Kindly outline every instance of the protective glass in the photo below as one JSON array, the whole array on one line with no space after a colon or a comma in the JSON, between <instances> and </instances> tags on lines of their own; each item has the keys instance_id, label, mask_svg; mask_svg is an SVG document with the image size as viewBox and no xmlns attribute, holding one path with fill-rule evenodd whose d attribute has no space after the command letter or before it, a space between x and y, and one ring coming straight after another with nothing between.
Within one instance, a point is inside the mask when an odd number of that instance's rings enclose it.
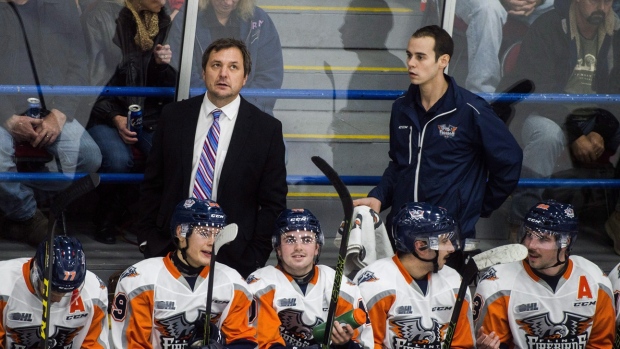
<instances>
[{"instance_id":1,"label":"protective glass","mask_svg":"<svg viewBox=\"0 0 620 349\"><path fill-rule=\"evenodd\" d=\"M435 250L452 250L456 251L461 249L460 241L459 237L458 230L442 233L435 236L430 236L428 239L430 249Z\"/></svg>"},{"instance_id":2,"label":"protective glass","mask_svg":"<svg viewBox=\"0 0 620 349\"><path fill-rule=\"evenodd\" d=\"M555 250L568 247L570 236L569 234L535 227L536 228L532 228L524 226L521 229L520 242L529 248L536 249L544 249Z\"/></svg>"},{"instance_id":3,"label":"protective glass","mask_svg":"<svg viewBox=\"0 0 620 349\"><path fill-rule=\"evenodd\" d=\"M288 245L294 245L300 243L304 245L308 245L316 243L317 239L316 238L316 234L312 232L308 232L302 231L304 232L300 232L292 233L292 232L281 234L281 243Z\"/></svg>"}]
</instances>

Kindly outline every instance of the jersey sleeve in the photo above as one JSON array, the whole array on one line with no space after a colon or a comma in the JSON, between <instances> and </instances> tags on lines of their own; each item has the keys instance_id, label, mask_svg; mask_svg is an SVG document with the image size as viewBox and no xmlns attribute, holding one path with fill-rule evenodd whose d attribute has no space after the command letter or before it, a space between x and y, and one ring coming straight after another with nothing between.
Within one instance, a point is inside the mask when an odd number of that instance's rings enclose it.
<instances>
[{"instance_id":1,"label":"jersey sleeve","mask_svg":"<svg viewBox=\"0 0 620 349\"><path fill-rule=\"evenodd\" d=\"M4 349L5 345L6 337L6 331L4 325L4 318L5 320L4 311L7 303L6 299L2 296L0 296L0 349Z\"/></svg>"},{"instance_id":2,"label":"jersey sleeve","mask_svg":"<svg viewBox=\"0 0 620 349\"><path fill-rule=\"evenodd\" d=\"M109 348L108 338L109 334L109 326L107 312L108 314L108 305L107 288L101 283L100 293L92 299L93 307L93 316L87 333L81 348L92 349L105 349Z\"/></svg>"},{"instance_id":3,"label":"jersey sleeve","mask_svg":"<svg viewBox=\"0 0 620 349\"><path fill-rule=\"evenodd\" d=\"M467 290L467 294L460 311L458 322L456 327L451 347L454 348L474 348L475 337L474 336L474 324L472 314L470 301L471 297L469 290ZM455 292L455 298L457 295Z\"/></svg>"},{"instance_id":4,"label":"jersey sleeve","mask_svg":"<svg viewBox=\"0 0 620 349\"><path fill-rule=\"evenodd\" d=\"M603 284L599 285L598 296L595 313L592 325L592 329L590 335L586 348L611 348L614 343L615 327L615 313L611 293L611 285L608 280L603 280Z\"/></svg>"},{"instance_id":5,"label":"jersey sleeve","mask_svg":"<svg viewBox=\"0 0 620 349\"><path fill-rule=\"evenodd\" d=\"M261 349L267 349L276 346L287 346L284 340L281 336L279 328L281 324L281 322L276 311L273 307L273 302L275 294L275 288L272 284L262 289L256 291L254 297L256 304L256 316L253 322L253 324L257 331L257 336L259 347Z\"/></svg>"},{"instance_id":6,"label":"jersey sleeve","mask_svg":"<svg viewBox=\"0 0 620 349\"><path fill-rule=\"evenodd\" d=\"M232 301L229 306L229 310L226 316L222 321L220 329L225 336L228 346L238 348L247 344L251 344L252 346L256 346L256 329L250 325L249 314L251 307L252 297L246 286L239 282L233 280L232 283L234 288Z\"/></svg>"},{"instance_id":7,"label":"jersey sleeve","mask_svg":"<svg viewBox=\"0 0 620 349\"><path fill-rule=\"evenodd\" d=\"M341 288L340 296L338 301L335 315L336 317L358 308L363 310L366 314L366 323L358 327L354 332L351 340L366 349L369 349L373 347L373 331L369 321L366 306L358 286L352 283L348 280L343 280L343 284Z\"/></svg>"},{"instance_id":8,"label":"jersey sleeve","mask_svg":"<svg viewBox=\"0 0 620 349\"><path fill-rule=\"evenodd\" d=\"M485 280L479 282L473 302L473 317L475 324L475 334L483 325L486 333L495 332L499 338L501 344L510 345L513 340L507 313L510 295L508 292L503 292L495 291L493 285L493 281Z\"/></svg>"},{"instance_id":9,"label":"jersey sleeve","mask_svg":"<svg viewBox=\"0 0 620 349\"><path fill-rule=\"evenodd\" d=\"M113 347L117 348L132 349L152 349L151 338L153 319L154 289L152 285L148 285L137 290L128 289L128 285L122 278L118 283L113 303L111 306L112 330L112 339Z\"/></svg>"}]
</instances>

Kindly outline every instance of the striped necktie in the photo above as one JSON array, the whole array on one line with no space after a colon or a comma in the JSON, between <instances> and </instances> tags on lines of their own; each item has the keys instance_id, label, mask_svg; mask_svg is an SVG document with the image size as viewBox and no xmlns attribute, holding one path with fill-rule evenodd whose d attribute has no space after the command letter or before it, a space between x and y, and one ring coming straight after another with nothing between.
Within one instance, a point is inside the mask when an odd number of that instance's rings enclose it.
<instances>
[{"instance_id":1,"label":"striped necktie","mask_svg":"<svg viewBox=\"0 0 620 349\"><path fill-rule=\"evenodd\" d=\"M213 123L208 131L207 136L203 145L202 151L198 168L196 173L193 191L193 196L198 199L211 199L216 157L220 132L219 118L222 113L218 108L211 112L213 116Z\"/></svg>"}]
</instances>

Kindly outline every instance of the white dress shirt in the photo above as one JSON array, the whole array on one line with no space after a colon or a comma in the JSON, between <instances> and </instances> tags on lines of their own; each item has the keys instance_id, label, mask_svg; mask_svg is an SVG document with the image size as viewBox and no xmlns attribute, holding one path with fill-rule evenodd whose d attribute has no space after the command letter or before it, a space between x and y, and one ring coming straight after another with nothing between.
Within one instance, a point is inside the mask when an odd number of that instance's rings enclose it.
<instances>
[{"instance_id":1,"label":"white dress shirt","mask_svg":"<svg viewBox=\"0 0 620 349\"><path fill-rule=\"evenodd\" d=\"M222 113L219 118L220 132L216 157L213 182L212 185L212 195L211 200L217 201L217 189L221 172L226 156L234 128L240 105L240 96L237 96L232 102L221 108L217 108L207 97L206 92L201 107L195 133L194 146L192 162L192 169L190 181L190 186L188 189L188 197L193 197L193 191L196 173L199 165L203 146L208 132L213 122L213 116L211 112L216 109L220 109Z\"/></svg>"}]
</instances>

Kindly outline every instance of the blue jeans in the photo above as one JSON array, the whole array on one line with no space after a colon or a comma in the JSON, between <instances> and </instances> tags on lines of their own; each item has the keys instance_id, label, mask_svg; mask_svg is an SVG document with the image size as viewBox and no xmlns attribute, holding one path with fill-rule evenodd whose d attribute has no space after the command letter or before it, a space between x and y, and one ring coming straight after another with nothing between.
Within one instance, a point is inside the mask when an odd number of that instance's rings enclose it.
<instances>
[{"instance_id":1,"label":"blue jeans","mask_svg":"<svg viewBox=\"0 0 620 349\"><path fill-rule=\"evenodd\" d=\"M522 144L524 144L523 153L523 162L521 178L549 178L554 172L557 160L563 152L568 152L567 145L567 140L560 126L553 121L545 117L535 114L531 114L525 119L522 130L521 136ZM544 188L517 188L513 194L512 207L510 222L514 224L520 224L523 220L525 215L533 205L541 201Z\"/></svg>"},{"instance_id":2,"label":"blue jeans","mask_svg":"<svg viewBox=\"0 0 620 349\"><path fill-rule=\"evenodd\" d=\"M55 156L58 171L67 174L79 172L97 172L101 163L101 153L97 145L77 120L73 120L65 124L57 140L45 149ZM70 183L66 182L34 182L27 185L17 182L0 182L0 209L10 220L21 221L26 220L34 216L36 209L36 203L33 193L32 187L52 191L65 189ZM0 172L17 172L14 159L15 153L13 136L5 129L0 126Z\"/></svg>"},{"instance_id":3,"label":"blue jeans","mask_svg":"<svg viewBox=\"0 0 620 349\"><path fill-rule=\"evenodd\" d=\"M456 15L469 25L466 32L468 51L468 75L464 87L476 93L481 92L494 93L501 77L499 53L503 37L502 29L507 19L507 12L499 0L457 0L455 9ZM530 24L539 16L553 7L554 0L545 0L543 4L537 7L531 15L520 19Z\"/></svg>"},{"instance_id":4,"label":"blue jeans","mask_svg":"<svg viewBox=\"0 0 620 349\"><path fill-rule=\"evenodd\" d=\"M123 142L116 128L106 125L97 125L87 130L101 150L102 156L102 163L99 172L104 173L130 173L134 165L134 160L131 146ZM152 146L153 132L143 130L138 135L138 142L134 144L146 157Z\"/></svg>"}]
</instances>

